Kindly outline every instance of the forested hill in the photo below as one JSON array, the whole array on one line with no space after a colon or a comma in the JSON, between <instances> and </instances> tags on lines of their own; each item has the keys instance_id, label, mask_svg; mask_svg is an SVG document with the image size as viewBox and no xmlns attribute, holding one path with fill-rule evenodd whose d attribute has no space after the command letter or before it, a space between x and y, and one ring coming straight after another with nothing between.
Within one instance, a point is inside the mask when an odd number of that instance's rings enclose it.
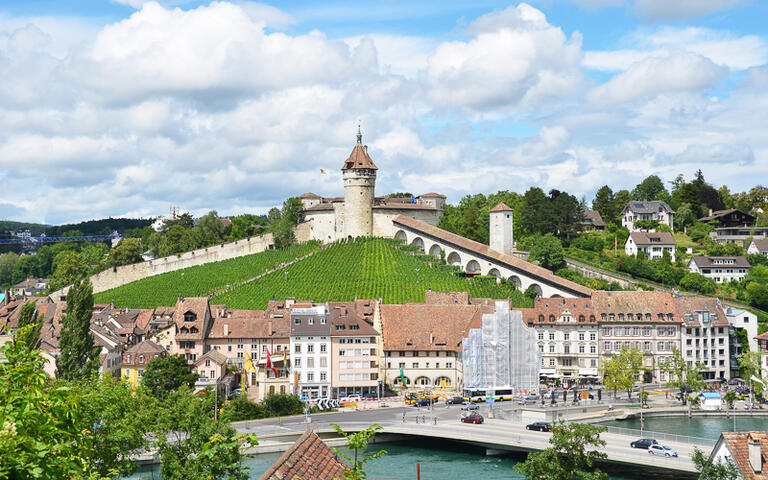
<instances>
[{"instance_id":1,"label":"forested hill","mask_svg":"<svg viewBox=\"0 0 768 480\"><path fill-rule=\"evenodd\" d=\"M92 220L82 222L75 224L68 224L50 227L46 228L45 233L49 236L59 236L69 232L78 232L84 235L103 235L112 233L114 231L124 234L131 230L139 230L152 224L153 219L108 218L104 219Z\"/></svg>"},{"instance_id":2,"label":"forested hill","mask_svg":"<svg viewBox=\"0 0 768 480\"><path fill-rule=\"evenodd\" d=\"M21 222L5 220L0 220L0 232L8 230L16 231L25 230L29 229L33 236L44 232L51 226L47 225L34 223Z\"/></svg>"}]
</instances>

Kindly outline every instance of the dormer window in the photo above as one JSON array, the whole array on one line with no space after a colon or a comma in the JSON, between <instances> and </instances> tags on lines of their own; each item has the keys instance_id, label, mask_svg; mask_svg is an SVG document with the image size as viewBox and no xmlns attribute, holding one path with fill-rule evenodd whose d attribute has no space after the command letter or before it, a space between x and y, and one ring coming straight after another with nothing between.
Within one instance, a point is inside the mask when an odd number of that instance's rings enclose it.
<instances>
[{"instance_id":1,"label":"dormer window","mask_svg":"<svg viewBox=\"0 0 768 480\"><path fill-rule=\"evenodd\" d=\"M550 315L549 317L549 321L550 323L554 323L555 322L555 318L554 315Z\"/></svg>"},{"instance_id":2,"label":"dormer window","mask_svg":"<svg viewBox=\"0 0 768 480\"><path fill-rule=\"evenodd\" d=\"M139 355L139 363L142 364L144 363L144 355Z\"/></svg>"},{"instance_id":3,"label":"dormer window","mask_svg":"<svg viewBox=\"0 0 768 480\"><path fill-rule=\"evenodd\" d=\"M195 322L197 319L197 315L193 312L189 311L184 314L184 321L187 322Z\"/></svg>"}]
</instances>

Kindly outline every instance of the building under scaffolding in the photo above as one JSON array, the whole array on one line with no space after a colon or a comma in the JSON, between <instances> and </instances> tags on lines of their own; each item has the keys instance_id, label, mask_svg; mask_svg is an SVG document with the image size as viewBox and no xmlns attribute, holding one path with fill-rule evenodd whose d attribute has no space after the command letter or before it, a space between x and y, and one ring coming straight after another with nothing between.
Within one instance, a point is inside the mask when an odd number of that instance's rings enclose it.
<instances>
[{"instance_id":1,"label":"building under scaffolding","mask_svg":"<svg viewBox=\"0 0 768 480\"><path fill-rule=\"evenodd\" d=\"M464 385L469 389L483 390L490 396L490 390L511 390L518 393L538 389L541 364L541 356L536 343L536 331L524 325L521 311L510 311L508 301L496 301L495 306L495 313L482 315L482 328L471 328L463 341L463 361Z\"/></svg>"}]
</instances>

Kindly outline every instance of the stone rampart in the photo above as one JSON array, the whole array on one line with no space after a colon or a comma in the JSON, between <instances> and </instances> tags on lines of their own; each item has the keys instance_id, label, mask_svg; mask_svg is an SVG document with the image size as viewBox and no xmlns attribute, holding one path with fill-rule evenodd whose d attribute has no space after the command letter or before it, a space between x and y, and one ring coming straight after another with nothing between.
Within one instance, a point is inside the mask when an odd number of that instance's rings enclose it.
<instances>
[{"instance_id":1,"label":"stone rampart","mask_svg":"<svg viewBox=\"0 0 768 480\"><path fill-rule=\"evenodd\" d=\"M274 239L272 233L267 234L198 249L178 255L172 255L134 264L110 268L90 277L94 293L98 293L130 283L147 277L198 265L230 259L261 252L274 247ZM66 294L69 287L59 290L49 296L56 301L61 300Z\"/></svg>"}]
</instances>

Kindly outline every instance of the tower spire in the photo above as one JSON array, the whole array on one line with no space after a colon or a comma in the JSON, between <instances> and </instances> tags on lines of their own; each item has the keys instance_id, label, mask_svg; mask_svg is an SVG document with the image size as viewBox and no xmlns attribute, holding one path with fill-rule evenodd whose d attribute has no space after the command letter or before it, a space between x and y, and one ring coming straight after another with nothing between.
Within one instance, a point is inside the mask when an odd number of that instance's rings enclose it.
<instances>
[{"instance_id":1,"label":"tower spire","mask_svg":"<svg viewBox=\"0 0 768 480\"><path fill-rule=\"evenodd\" d=\"M360 127L360 124L358 124L357 139L357 145L362 145L362 135Z\"/></svg>"}]
</instances>

